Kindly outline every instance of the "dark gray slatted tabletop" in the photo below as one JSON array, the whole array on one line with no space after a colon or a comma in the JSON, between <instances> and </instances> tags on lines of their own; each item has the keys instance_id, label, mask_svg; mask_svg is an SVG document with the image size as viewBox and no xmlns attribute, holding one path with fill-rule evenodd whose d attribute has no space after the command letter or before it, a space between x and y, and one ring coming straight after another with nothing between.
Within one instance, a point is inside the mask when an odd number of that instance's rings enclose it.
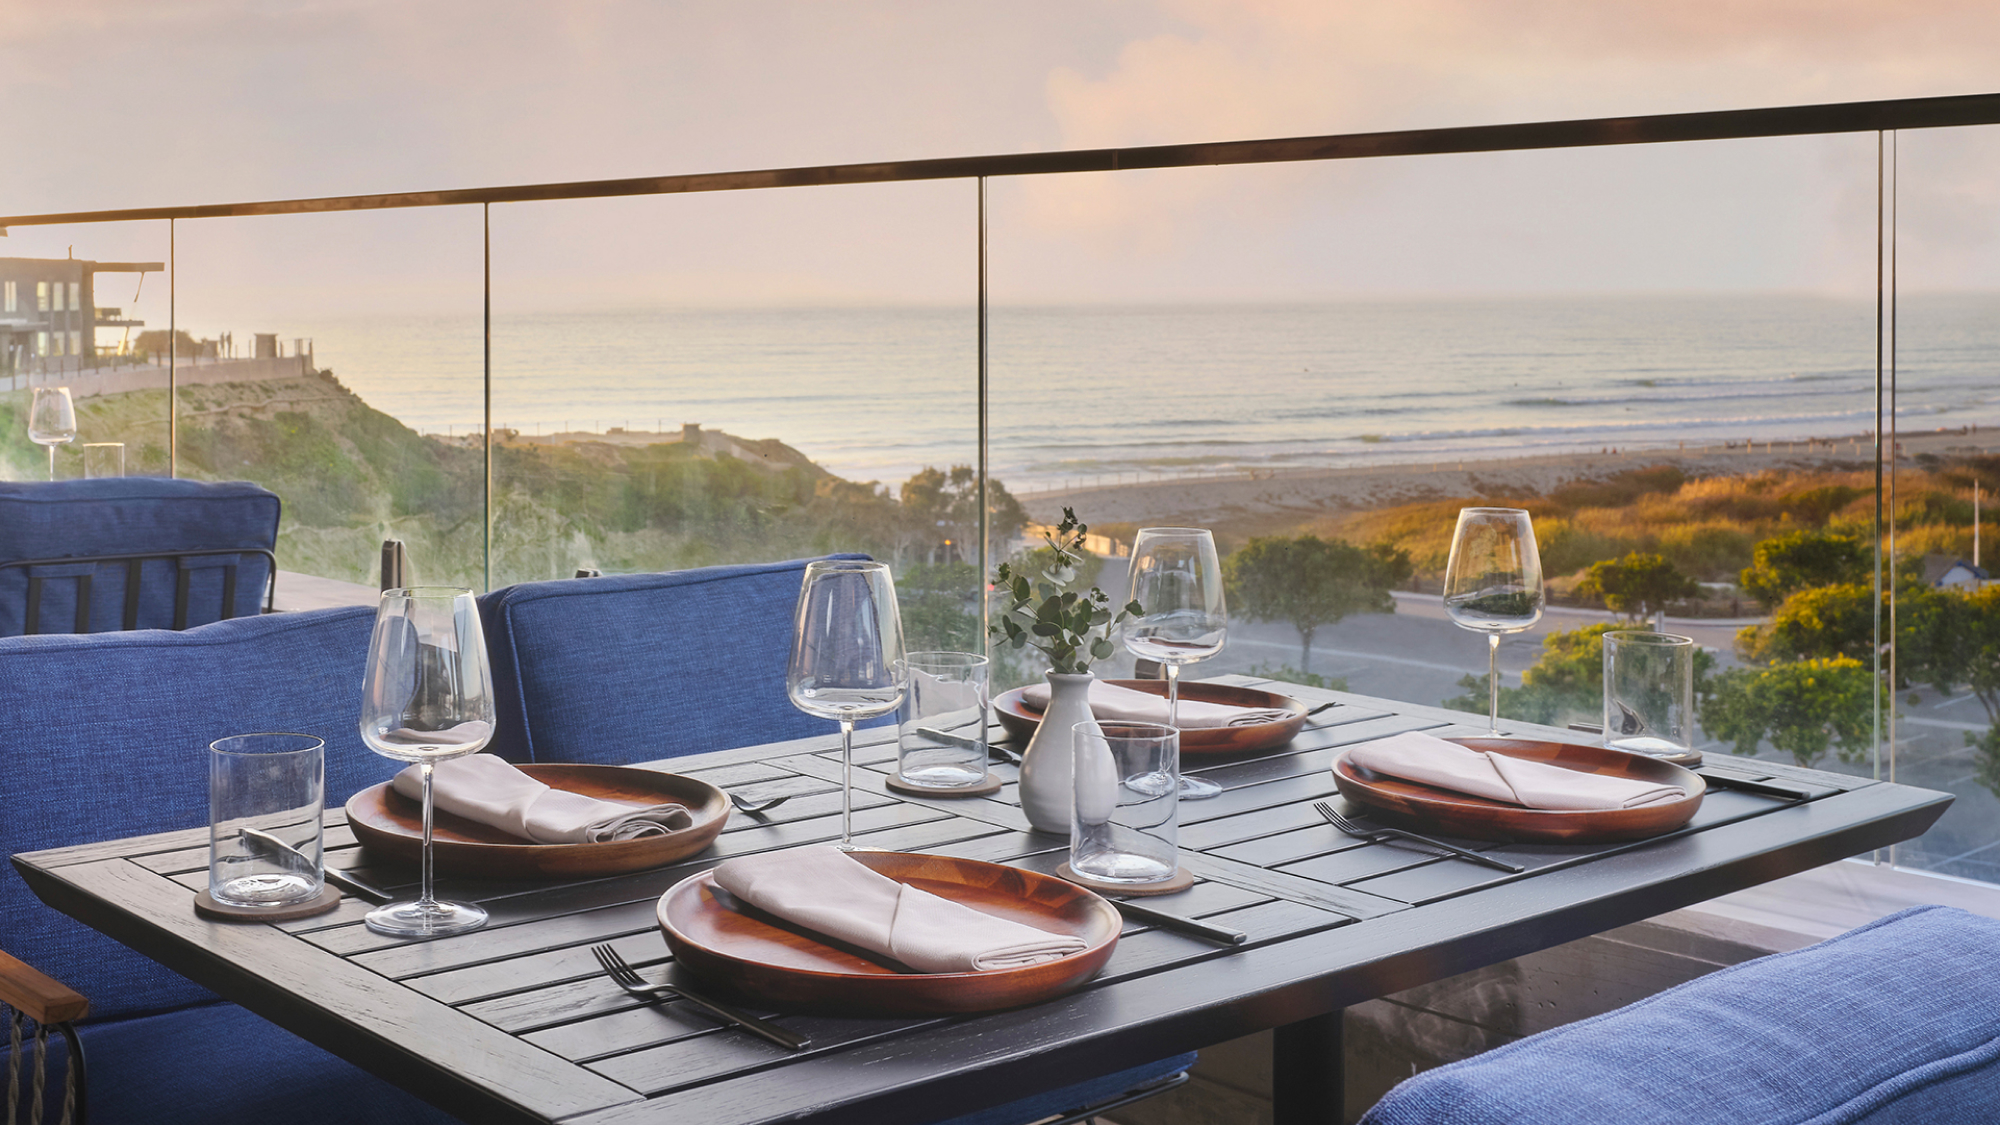
<instances>
[{"instance_id":1,"label":"dark gray slatted tabletop","mask_svg":"<svg viewBox=\"0 0 2000 1125\"><path fill-rule=\"evenodd\" d=\"M1476 735L1460 713L1297 687L1297 698L1338 702L1281 751L1251 758L1191 759L1187 766L1226 787L1218 799L1181 804L1184 863L1200 880L1192 890L1149 903L1247 932L1241 948L1129 923L1105 972L1079 992L1035 1007L973 1017L897 1019L759 1011L812 1036L812 1048L794 1055L676 1003L642 1006L603 978L587 947L608 940L651 976L676 973L653 914L658 897L679 880L734 855L838 839L840 766L833 736L653 763L751 797L791 796L762 816L736 813L712 850L673 868L567 883L441 880L440 894L482 902L493 919L483 931L424 943L383 938L360 925L367 904L347 899L332 913L287 924L227 925L197 918L190 899L206 880L206 829L16 856L16 865L44 900L313 1041L471 1120L599 1123L927 1122L1275 1026L1279 1125L1324 1118L1339 1081L1324 1053L1337 1047L1337 1012L1346 1005L1600 931L1921 834L1951 801L1947 794L1744 759L1717 759L1702 809L1686 830L1650 841L1606 846L1458 842L1527 866L1521 875L1337 834L1310 806L1337 793L1328 768L1340 747L1403 730ZM1066 841L1031 833L1014 799L1014 768L994 766L1008 784L990 798L916 799L885 788L895 757L891 730L860 732L855 821L859 844L1052 869L1067 856ZM409 886L411 869L370 863L337 812L329 815L328 861L392 886ZM1509 723L1510 730L1581 738Z\"/></svg>"}]
</instances>

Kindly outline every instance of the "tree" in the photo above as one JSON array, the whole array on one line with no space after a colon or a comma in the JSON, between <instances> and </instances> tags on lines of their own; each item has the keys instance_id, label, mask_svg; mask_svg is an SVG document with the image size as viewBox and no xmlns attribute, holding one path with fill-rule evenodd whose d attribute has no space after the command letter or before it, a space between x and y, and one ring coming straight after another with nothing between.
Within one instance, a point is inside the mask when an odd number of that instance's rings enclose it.
<instances>
[{"instance_id":1,"label":"tree","mask_svg":"<svg viewBox=\"0 0 2000 1125\"><path fill-rule=\"evenodd\" d=\"M1847 583L1799 590L1784 600L1765 625L1745 628L1738 635L1738 651L1747 661L1766 662L1843 657L1866 663L1873 661L1875 619L1874 597L1867 584Z\"/></svg>"},{"instance_id":2,"label":"tree","mask_svg":"<svg viewBox=\"0 0 2000 1125\"><path fill-rule=\"evenodd\" d=\"M1767 609L1774 608L1799 591L1815 587L1868 583L1872 572L1872 556L1863 541L1856 536L1818 529L1805 529L1791 532L1760 542L1754 550L1752 565L1740 572L1739 585Z\"/></svg>"},{"instance_id":3,"label":"tree","mask_svg":"<svg viewBox=\"0 0 2000 1125\"><path fill-rule=\"evenodd\" d=\"M1736 754L1753 755L1760 741L1768 739L1774 748L1790 753L1800 766L1810 766L1835 745L1844 760L1860 761L1871 745L1874 681L1869 667L1854 659L1838 656L1756 668L1735 668L1716 676L1712 692L1700 705L1701 724L1708 734L1733 743Z\"/></svg>"},{"instance_id":4,"label":"tree","mask_svg":"<svg viewBox=\"0 0 2000 1125\"><path fill-rule=\"evenodd\" d=\"M970 465L955 465L948 472L927 466L901 485L899 496L903 511L922 537L934 543L948 541L957 546L963 560L976 560L979 514L979 491L976 471ZM997 559L1003 546L1028 522L1025 509L998 480L989 478L988 491L990 557Z\"/></svg>"},{"instance_id":5,"label":"tree","mask_svg":"<svg viewBox=\"0 0 2000 1125\"><path fill-rule=\"evenodd\" d=\"M1575 592L1581 596L1601 598L1608 609L1634 620L1665 609L1670 602L1696 596L1701 588L1697 582L1683 574L1662 555L1636 552L1628 553L1622 560L1603 560L1592 565Z\"/></svg>"},{"instance_id":6,"label":"tree","mask_svg":"<svg viewBox=\"0 0 2000 1125\"><path fill-rule=\"evenodd\" d=\"M1301 642L1301 672L1309 672L1311 647L1316 630L1356 613L1393 613L1395 608L1388 591L1408 580L1413 568L1407 552L1382 543L1363 549L1343 540L1309 536L1253 538L1225 561L1228 597L1240 615L1252 621L1285 621L1297 628Z\"/></svg>"}]
</instances>

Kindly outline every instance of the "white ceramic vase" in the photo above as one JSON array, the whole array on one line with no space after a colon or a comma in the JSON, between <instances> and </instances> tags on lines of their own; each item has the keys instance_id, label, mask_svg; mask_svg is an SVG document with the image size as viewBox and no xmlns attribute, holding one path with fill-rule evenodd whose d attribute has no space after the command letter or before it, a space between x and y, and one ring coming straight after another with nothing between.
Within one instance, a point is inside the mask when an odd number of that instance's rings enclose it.
<instances>
[{"instance_id":1,"label":"white ceramic vase","mask_svg":"<svg viewBox=\"0 0 2000 1125\"><path fill-rule=\"evenodd\" d=\"M1051 689L1050 701L1022 756L1018 792L1023 810L1034 830L1068 837L1072 827L1073 775L1073 727L1094 718L1088 700L1089 685L1095 677L1092 673L1068 674L1050 672L1044 673Z\"/></svg>"}]
</instances>

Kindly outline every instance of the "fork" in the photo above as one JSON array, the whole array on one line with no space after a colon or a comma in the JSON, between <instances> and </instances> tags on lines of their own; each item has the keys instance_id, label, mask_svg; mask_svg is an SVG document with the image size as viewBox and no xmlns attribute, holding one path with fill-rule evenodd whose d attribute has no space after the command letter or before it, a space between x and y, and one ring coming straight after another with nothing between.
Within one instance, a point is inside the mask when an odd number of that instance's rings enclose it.
<instances>
[{"instance_id":1,"label":"fork","mask_svg":"<svg viewBox=\"0 0 2000 1125\"><path fill-rule=\"evenodd\" d=\"M1313 807L1338 830L1350 836L1372 842L1395 838L1407 840L1441 852L1510 873L1521 873L1524 867L1509 863L1435 839L1399 829L1382 827L1369 827L1344 816L1326 801L1316 801Z\"/></svg>"},{"instance_id":2,"label":"fork","mask_svg":"<svg viewBox=\"0 0 2000 1125\"><path fill-rule=\"evenodd\" d=\"M761 801L753 801L733 792L729 794L732 805L747 814L758 815L789 800L793 794L786 794Z\"/></svg>"},{"instance_id":3,"label":"fork","mask_svg":"<svg viewBox=\"0 0 2000 1125\"><path fill-rule=\"evenodd\" d=\"M798 1050L810 1044L810 1037L796 1033L678 986L648 984L611 945L592 946L592 952L611 980L626 992L655 1003L674 995L718 1019L737 1026L789 1050Z\"/></svg>"}]
</instances>

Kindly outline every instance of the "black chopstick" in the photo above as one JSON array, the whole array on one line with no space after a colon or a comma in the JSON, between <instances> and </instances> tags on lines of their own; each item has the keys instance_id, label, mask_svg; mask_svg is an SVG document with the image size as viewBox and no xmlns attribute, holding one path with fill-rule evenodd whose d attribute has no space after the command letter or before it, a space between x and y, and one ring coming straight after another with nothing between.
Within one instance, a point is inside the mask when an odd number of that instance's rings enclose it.
<instances>
[{"instance_id":1,"label":"black chopstick","mask_svg":"<svg viewBox=\"0 0 2000 1125\"><path fill-rule=\"evenodd\" d=\"M1125 916L1133 920L1230 945L1241 945L1247 941L1248 935L1241 931L1157 910L1125 900L1111 899L1113 905Z\"/></svg>"}]
</instances>

